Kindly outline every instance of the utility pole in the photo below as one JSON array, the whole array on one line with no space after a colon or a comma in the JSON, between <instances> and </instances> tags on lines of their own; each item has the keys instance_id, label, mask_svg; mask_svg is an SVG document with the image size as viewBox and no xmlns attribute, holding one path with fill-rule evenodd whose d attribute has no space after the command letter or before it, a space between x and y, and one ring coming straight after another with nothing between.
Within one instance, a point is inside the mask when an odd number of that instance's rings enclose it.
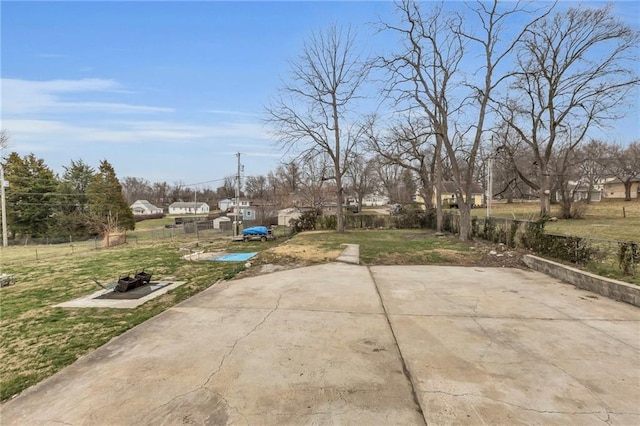
<instances>
[{"instance_id":1,"label":"utility pole","mask_svg":"<svg viewBox=\"0 0 640 426\"><path fill-rule=\"evenodd\" d=\"M488 178L487 201L487 213L486 215L488 219L491 215L491 209L493 189L493 153L488 160Z\"/></svg>"},{"instance_id":2,"label":"utility pole","mask_svg":"<svg viewBox=\"0 0 640 426\"><path fill-rule=\"evenodd\" d=\"M6 206L5 192L5 188L6 184L4 178L4 170L2 165L0 165L0 193L2 212L2 229L3 247L8 247L7 227Z\"/></svg>"},{"instance_id":3,"label":"utility pole","mask_svg":"<svg viewBox=\"0 0 640 426\"><path fill-rule=\"evenodd\" d=\"M235 215L236 222L234 226L234 238L239 235L239 223L240 205L239 201L241 182L240 184L241 173L240 152L236 153L237 159L237 165L236 188L236 194L235 198L236 202Z\"/></svg>"},{"instance_id":4,"label":"utility pole","mask_svg":"<svg viewBox=\"0 0 640 426\"><path fill-rule=\"evenodd\" d=\"M197 208L197 189L198 188L194 187L194 223L196 235L196 239L199 239L198 227Z\"/></svg>"}]
</instances>

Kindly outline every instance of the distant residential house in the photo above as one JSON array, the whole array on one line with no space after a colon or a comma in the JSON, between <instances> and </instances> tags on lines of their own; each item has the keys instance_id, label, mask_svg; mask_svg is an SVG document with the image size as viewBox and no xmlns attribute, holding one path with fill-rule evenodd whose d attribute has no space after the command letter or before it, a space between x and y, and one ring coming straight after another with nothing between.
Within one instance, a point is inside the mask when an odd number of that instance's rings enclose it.
<instances>
[{"instance_id":1,"label":"distant residential house","mask_svg":"<svg viewBox=\"0 0 640 426\"><path fill-rule=\"evenodd\" d=\"M625 185L620 179L616 178L611 178L603 183L603 198L621 199L625 199ZM640 178L636 178L631 180L631 188L630 195L632 199L636 199L640 197Z\"/></svg>"},{"instance_id":2,"label":"distant residential house","mask_svg":"<svg viewBox=\"0 0 640 426\"><path fill-rule=\"evenodd\" d=\"M573 201L586 201L589 197L589 187L581 182L569 181L567 185L567 189L569 193L567 195L569 199L573 196ZM602 194L601 185L595 185L591 192L590 202L599 202L602 198ZM557 191L556 194L557 199L561 199L562 195L561 191Z\"/></svg>"},{"instance_id":3,"label":"distant residential house","mask_svg":"<svg viewBox=\"0 0 640 426\"><path fill-rule=\"evenodd\" d=\"M443 207L457 205L460 201L453 181L442 181L440 188L441 203ZM472 185L472 206L476 207L485 206L485 191L480 185L474 182ZM425 201L421 194L417 193L414 197L414 201L425 205ZM435 189L432 199L432 204L436 205L436 192Z\"/></svg>"},{"instance_id":4,"label":"distant residential house","mask_svg":"<svg viewBox=\"0 0 640 426\"><path fill-rule=\"evenodd\" d=\"M385 195L375 194L369 194L364 196L362 202L364 207L365 206L383 206L387 205L390 201L389 197Z\"/></svg>"},{"instance_id":5,"label":"distant residential house","mask_svg":"<svg viewBox=\"0 0 640 426\"><path fill-rule=\"evenodd\" d=\"M161 214L163 213L163 209L156 206L152 204L146 200L136 200L130 207L134 215L142 215Z\"/></svg>"},{"instance_id":6,"label":"distant residential house","mask_svg":"<svg viewBox=\"0 0 640 426\"><path fill-rule=\"evenodd\" d=\"M234 203L232 199L227 198L225 199L219 200L217 204L220 211L225 212L229 211L234 205Z\"/></svg>"},{"instance_id":7,"label":"distant residential house","mask_svg":"<svg viewBox=\"0 0 640 426\"><path fill-rule=\"evenodd\" d=\"M173 202L169 207L169 214L208 214L210 210L209 205L203 202Z\"/></svg>"},{"instance_id":8,"label":"distant residential house","mask_svg":"<svg viewBox=\"0 0 640 426\"><path fill-rule=\"evenodd\" d=\"M247 207L243 208L240 209L240 210L242 214L242 220L245 221L253 221L257 219L256 210L255 208Z\"/></svg>"},{"instance_id":9,"label":"distant residential house","mask_svg":"<svg viewBox=\"0 0 640 426\"><path fill-rule=\"evenodd\" d=\"M231 217L235 221L237 216L241 222L249 221L254 221L258 219L256 209L252 207L246 207L242 208L242 207L238 209L239 213L237 215L235 205L230 208L227 214L227 216Z\"/></svg>"}]
</instances>

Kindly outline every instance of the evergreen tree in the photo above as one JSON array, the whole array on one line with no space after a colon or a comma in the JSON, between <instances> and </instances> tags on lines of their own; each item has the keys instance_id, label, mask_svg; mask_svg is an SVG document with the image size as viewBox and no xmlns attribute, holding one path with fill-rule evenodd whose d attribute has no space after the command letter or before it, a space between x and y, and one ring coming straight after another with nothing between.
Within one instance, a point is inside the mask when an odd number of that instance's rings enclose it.
<instances>
[{"instance_id":1,"label":"evergreen tree","mask_svg":"<svg viewBox=\"0 0 640 426\"><path fill-rule=\"evenodd\" d=\"M107 223L109 216L116 220L119 226L127 230L133 230L135 227L135 220L132 212L125 199L121 185L111 164L106 160L102 160L97 173L92 178L87 188L88 202L90 211L94 216L98 217L103 225Z\"/></svg>"},{"instance_id":2,"label":"evergreen tree","mask_svg":"<svg viewBox=\"0 0 640 426\"><path fill-rule=\"evenodd\" d=\"M12 152L4 163L6 179L10 185L6 192L7 216L7 223L11 237L41 237L46 236L54 221L55 193L58 183L55 175L45 164L43 160L36 158L33 153L21 158L17 153Z\"/></svg>"},{"instance_id":3,"label":"evergreen tree","mask_svg":"<svg viewBox=\"0 0 640 426\"><path fill-rule=\"evenodd\" d=\"M71 164L63 167L65 171L60 181L58 191L60 194L60 204L56 216L56 234L82 237L92 235L98 235L101 231L101 226L100 221L93 221L90 213L87 193L88 187L92 180L95 174L95 170L81 160L71 160Z\"/></svg>"}]
</instances>

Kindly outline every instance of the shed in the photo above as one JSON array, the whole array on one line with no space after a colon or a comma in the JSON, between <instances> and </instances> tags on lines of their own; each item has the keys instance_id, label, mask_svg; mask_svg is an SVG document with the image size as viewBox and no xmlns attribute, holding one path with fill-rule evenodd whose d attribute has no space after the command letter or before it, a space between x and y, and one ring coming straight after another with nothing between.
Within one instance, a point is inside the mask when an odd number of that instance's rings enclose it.
<instances>
[{"instance_id":1,"label":"shed","mask_svg":"<svg viewBox=\"0 0 640 426\"><path fill-rule=\"evenodd\" d=\"M213 229L217 229L226 228L225 224L229 223L229 228L230 226L231 220L230 218L225 216L221 216L213 220Z\"/></svg>"}]
</instances>

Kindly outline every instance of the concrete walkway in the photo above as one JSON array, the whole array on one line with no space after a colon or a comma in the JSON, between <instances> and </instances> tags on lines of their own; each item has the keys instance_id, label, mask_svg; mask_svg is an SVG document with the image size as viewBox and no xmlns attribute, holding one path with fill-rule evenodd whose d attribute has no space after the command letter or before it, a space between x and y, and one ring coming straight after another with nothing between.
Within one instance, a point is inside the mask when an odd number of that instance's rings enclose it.
<instances>
[{"instance_id":1,"label":"concrete walkway","mask_svg":"<svg viewBox=\"0 0 640 426\"><path fill-rule=\"evenodd\" d=\"M1 406L1 425L55 424L85 425L180 424L517 424L640 424L640 309L596 296L535 272L507 269L418 266L368 267L334 263L248 278L217 285L120 336L54 376Z\"/></svg>"}]
</instances>

